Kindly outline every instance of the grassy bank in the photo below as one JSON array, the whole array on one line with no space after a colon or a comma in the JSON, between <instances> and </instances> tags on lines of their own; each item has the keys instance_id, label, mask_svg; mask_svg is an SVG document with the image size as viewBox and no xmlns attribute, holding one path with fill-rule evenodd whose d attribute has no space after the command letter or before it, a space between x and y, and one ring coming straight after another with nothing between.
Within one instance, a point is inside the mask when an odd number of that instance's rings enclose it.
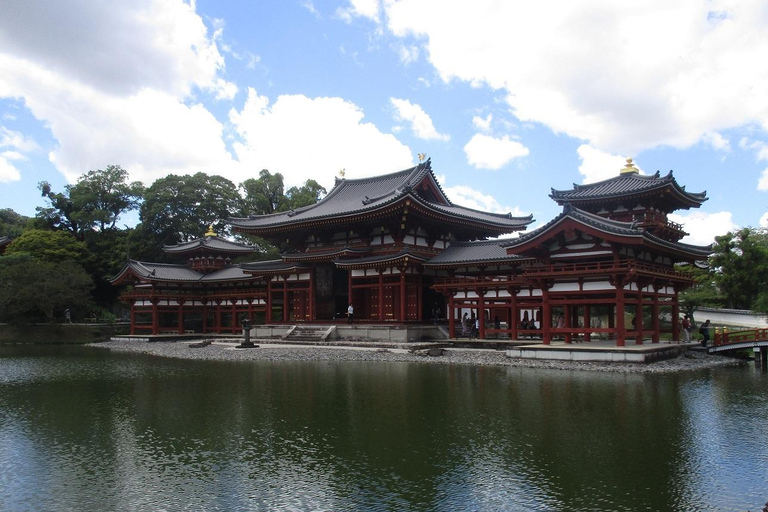
<instances>
[{"instance_id":1,"label":"grassy bank","mask_svg":"<svg viewBox=\"0 0 768 512\"><path fill-rule=\"evenodd\" d=\"M129 325L87 324L61 324L49 325L45 324L31 325L22 325L0 324L0 344L82 344L108 340L112 335L127 334L129 330Z\"/></svg>"}]
</instances>

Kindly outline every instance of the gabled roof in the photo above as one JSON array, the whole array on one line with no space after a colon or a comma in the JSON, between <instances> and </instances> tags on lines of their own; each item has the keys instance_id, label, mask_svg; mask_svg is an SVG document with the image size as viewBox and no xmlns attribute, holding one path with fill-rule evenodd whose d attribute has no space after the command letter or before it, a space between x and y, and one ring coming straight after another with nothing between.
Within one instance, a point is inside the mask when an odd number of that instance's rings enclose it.
<instances>
[{"instance_id":1,"label":"gabled roof","mask_svg":"<svg viewBox=\"0 0 768 512\"><path fill-rule=\"evenodd\" d=\"M257 276L261 274L273 274L296 270L309 269L306 265L301 262L288 262L280 260L270 260L264 261L243 263L238 266L252 276Z\"/></svg>"},{"instance_id":2,"label":"gabled roof","mask_svg":"<svg viewBox=\"0 0 768 512\"><path fill-rule=\"evenodd\" d=\"M646 195L661 191L666 189L676 201L680 208L698 207L707 200L706 191L698 193L687 192L684 186L680 186L675 179L671 170L664 178L658 171L652 175L642 175L637 172L624 173L606 180L587 184L573 184L573 189L567 190L556 190L552 187L550 197L559 204L573 203L577 204L601 200L621 199L639 195Z\"/></svg>"},{"instance_id":3,"label":"gabled roof","mask_svg":"<svg viewBox=\"0 0 768 512\"><path fill-rule=\"evenodd\" d=\"M608 219L574 207L567 203L562 213L546 224L535 230L503 243L505 249L514 254L523 254L536 245L538 241L546 240L555 232L560 230L559 225L569 221L581 226L594 235L617 240L625 244L652 247L667 253L675 253L686 258L695 259L707 258L712 251L712 246L700 246L665 240L639 228L634 222L625 222Z\"/></svg>"},{"instance_id":4,"label":"gabled roof","mask_svg":"<svg viewBox=\"0 0 768 512\"><path fill-rule=\"evenodd\" d=\"M202 252L228 254L247 254L252 253L258 249L253 246L224 239L217 236L207 236L187 242L183 242L175 245L166 245L162 248L166 253L177 254L181 254L193 252Z\"/></svg>"},{"instance_id":5,"label":"gabled roof","mask_svg":"<svg viewBox=\"0 0 768 512\"><path fill-rule=\"evenodd\" d=\"M523 228L532 221L532 216L522 217L514 217L510 214L497 214L479 211L453 205L445 195L432 172L430 159L414 167L399 172L362 179L337 179L334 188L316 204L294 210L266 215L252 216L248 218L234 218L229 221L235 229L254 232L286 229L305 222L338 220L346 223L351 217L385 208L403 199L408 198L425 208L459 219L485 224L492 224L495 229L501 229L507 232L518 230Z\"/></svg>"},{"instance_id":6,"label":"gabled roof","mask_svg":"<svg viewBox=\"0 0 768 512\"><path fill-rule=\"evenodd\" d=\"M371 252L370 247L350 247L346 246L334 247L314 251L290 253L281 254L283 261L330 261L342 256L350 256L366 254Z\"/></svg>"},{"instance_id":7,"label":"gabled roof","mask_svg":"<svg viewBox=\"0 0 768 512\"><path fill-rule=\"evenodd\" d=\"M495 240L468 242L452 242L448 248L438 255L434 257L424 264L427 267L447 267L461 265L496 264L502 264L507 262L524 260L528 258L515 254L508 254L503 245L511 239L499 239Z\"/></svg>"},{"instance_id":8,"label":"gabled roof","mask_svg":"<svg viewBox=\"0 0 768 512\"><path fill-rule=\"evenodd\" d=\"M412 261L420 263L426 261L429 257L413 251L412 248L408 246L396 253L378 254L365 257L345 260L336 260L335 263L337 267L345 269L354 268L367 267L367 268L385 265L396 265L405 262Z\"/></svg>"},{"instance_id":9,"label":"gabled roof","mask_svg":"<svg viewBox=\"0 0 768 512\"><path fill-rule=\"evenodd\" d=\"M4 237L0 237L0 253L4 252L6 246L10 244L12 240L8 237L6 236L2 236Z\"/></svg>"},{"instance_id":10,"label":"gabled roof","mask_svg":"<svg viewBox=\"0 0 768 512\"><path fill-rule=\"evenodd\" d=\"M234 266L204 274L194 270L183 264L171 264L144 262L129 259L119 273L110 280L113 284L119 283L131 275L142 281L153 282L175 282L186 283L220 281L230 281L244 279L253 279L252 275L244 273L239 266Z\"/></svg>"}]
</instances>

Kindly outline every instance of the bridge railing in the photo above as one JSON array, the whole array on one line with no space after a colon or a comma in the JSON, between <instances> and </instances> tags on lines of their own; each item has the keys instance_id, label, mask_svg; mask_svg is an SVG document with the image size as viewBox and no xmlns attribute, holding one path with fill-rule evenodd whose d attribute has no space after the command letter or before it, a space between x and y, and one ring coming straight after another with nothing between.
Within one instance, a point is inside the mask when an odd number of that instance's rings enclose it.
<instances>
[{"instance_id":1,"label":"bridge railing","mask_svg":"<svg viewBox=\"0 0 768 512\"><path fill-rule=\"evenodd\" d=\"M715 346L745 342L759 341L768 339L768 329L754 329L731 331L725 328L715 328L714 343Z\"/></svg>"}]
</instances>

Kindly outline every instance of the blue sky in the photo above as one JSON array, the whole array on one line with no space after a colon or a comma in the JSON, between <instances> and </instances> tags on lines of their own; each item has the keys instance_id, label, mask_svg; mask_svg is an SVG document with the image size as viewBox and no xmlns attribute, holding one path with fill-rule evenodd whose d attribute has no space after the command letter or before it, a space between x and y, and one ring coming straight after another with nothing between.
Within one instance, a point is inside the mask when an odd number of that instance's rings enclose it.
<instances>
[{"instance_id":1,"label":"blue sky","mask_svg":"<svg viewBox=\"0 0 768 512\"><path fill-rule=\"evenodd\" d=\"M551 189L614 177L629 156L644 173L673 170L678 182L694 192L706 190L710 198L700 210L682 211L674 220L685 223L691 243L709 243L714 236L741 226L768 226L768 5L763 1L687 1L609 2L528 2L408 0L294 1L139 0L122 2L4 0L0 20L0 206L31 216L43 204L36 183L46 179L58 190L86 171L117 163L147 185L164 175L203 172L223 175L237 184L265 169L284 174L288 186L313 178L330 189L341 168L350 179L400 170L417 163L417 153L426 153L448 196L457 204L497 212L532 213L540 225L560 212L548 195Z\"/></svg>"}]
</instances>

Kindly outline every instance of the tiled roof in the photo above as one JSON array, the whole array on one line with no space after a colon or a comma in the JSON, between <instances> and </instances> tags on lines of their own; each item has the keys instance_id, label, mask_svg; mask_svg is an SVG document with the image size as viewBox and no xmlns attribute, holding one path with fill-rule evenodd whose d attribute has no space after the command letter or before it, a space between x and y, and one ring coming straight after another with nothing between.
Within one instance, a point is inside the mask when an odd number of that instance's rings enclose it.
<instances>
[{"instance_id":1,"label":"tiled roof","mask_svg":"<svg viewBox=\"0 0 768 512\"><path fill-rule=\"evenodd\" d=\"M253 279L253 275L244 273L239 266L232 266L205 274L192 269L183 264L171 264L144 262L129 259L122 270L111 281L117 281L128 272L131 272L142 280L151 281L174 282L196 282L229 281L244 279Z\"/></svg>"},{"instance_id":2,"label":"tiled roof","mask_svg":"<svg viewBox=\"0 0 768 512\"><path fill-rule=\"evenodd\" d=\"M425 266L438 266L462 264L487 263L502 263L506 261L515 261L525 259L522 255L508 255L503 245L508 239L468 242L453 242L443 252L426 262Z\"/></svg>"},{"instance_id":3,"label":"tiled roof","mask_svg":"<svg viewBox=\"0 0 768 512\"><path fill-rule=\"evenodd\" d=\"M478 211L453 205L444 194L432 173L430 161L427 161L404 171L368 178L350 180L346 179L337 180L335 186L325 197L315 204L291 211L272 214L229 219L233 227L247 230L254 229L273 228L302 222L348 216L379 209L407 196L426 207L431 208L456 217L483 222L488 222L514 230L520 229L532 221L532 217L514 217L509 214L497 214ZM428 201L418 196L414 190L425 179L432 179L440 194L436 201Z\"/></svg>"},{"instance_id":4,"label":"tiled roof","mask_svg":"<svg viewBox=\"0 0 768 512\"><path fill-rule=\"evenodd\" d=\"M345 254L365 254L371 251L369 247L352 247L342 246L340 247L333 247L326 249L304 252L290 253L282 254L281 257L286 261L296 261L322 259L332 259L333 257Z\"/></svg>"},{"instance_id":5,"label":"tiled roof","mask_svg":"<svg viewBox=\"0 0 768 512\"><path fill-rule=\"evenodd\" d=\"M550 197L560 204L568 202L589 201L589 200L615 198L671 187L681 199L693 206L697 206L707 200L705 192L695 193L687 192L684 186L680 186L673 177L672 170L665 176L661 178L659 172L652 175L642 175L638 173L626 173L598 182L580 185L575 183L572 190L559 190L551 189Z\"/></svg>"},{"instance_id":6,"label":"tiled roof","mask_svg":"<svg viewBox=\"0 0 768 512\"><path fill-rule=\"evenodd\" d=\"M239 266L245 271L251 274L255 275L261 272L277 272L295 269L306 268L301 262L287 262L280 260L269 260L267 261L241 263Z\"/></svg>"},{"instance_id":7,"label":"tiled roof","mask_svg":"<svg viewBox=\"0 0 768 512\"><path fill-rule=\"evenodd\" d=\"M393 262L402 259L407 258L419 261L425 261L429 258L421 254L414 253L410 247L407 247L397 253L382 254L378 254L365 257L345 260L335 260L336 267L343 268L354 266L379 264Z\"/></svg>"},{"instance_id":8,"label":"tiled roof","mask_svg":"<svg viewBox=\"0 0 768 512\"><path fill-rule=\"evenodd\" d=\"M216 236L207 236L191 241L169 246L167 245L162 248L167 253L183 253L204 250L216 253L245 254L251 253L257 250L257 248L245 244L227 240Z\"/></svg>"},{"instance_id":9,"label":"tiled roof","mask_svg":"<svg viewBox=\"0 0 768 512\"><path fill-rule=\"evenodd\" d=\"M558 223L566 219L570 219L603 232L637 239L639 243L646 245L655 245L692 255L705 258L713 251L711 246L700 246L665 240L639 228L635 223L612 220L571 206L567 203L562 213L546 224L533 231L521 235L502 244L505 249L511 249L522 245L542 234Z\"/></svg>"},{"instance_id":10,"label":"tiled roof","mask_svg":"<svg viewBox=\"0 0 768 512\"><path fill-rule=\"evenodd\" d=\"M0 237L0 247L6 246L6 245L10 244L12 240L11 241L10 237L4 236L2 237Z\"/></svg>"}]
</instances>

